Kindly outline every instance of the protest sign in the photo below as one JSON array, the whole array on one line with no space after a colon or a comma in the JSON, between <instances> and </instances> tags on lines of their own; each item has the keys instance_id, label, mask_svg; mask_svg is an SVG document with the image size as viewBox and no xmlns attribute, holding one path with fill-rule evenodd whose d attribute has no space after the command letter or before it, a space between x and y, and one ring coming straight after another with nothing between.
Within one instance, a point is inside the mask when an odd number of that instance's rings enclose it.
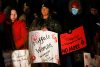
<instances>
[{"instance_id":1,"label":"protest sign","mask_svg":"<svg viewBox=\"0 0 100 67\"><path fill-rule=\"evenodd\" d=\"M93 65L91 63L92 57L91 59L91 54L90 53L86 53L85 51L84 56L84 67L93 67Z\"/></svg>"},{"instance_id":2,"label":"protest sign","mask_svg":"<svg viewBox=\"0 0 100 67\"><path fill-rule=\"evenodd\" d=\"M27 50L15 50L14 52L13 50L12 57L13 67L31 67L29 59L29 51Z\"/></svg>"},{"instance_id":3,"label":"protest sign","mask_svg":"<svg viewBox=\"0 0 100 67\"><path fill-rule=\"evenodd\" d=\"M50 31L46 31L38 30L37 31L33 31L29 32L29 49L31 58L31 62L34 63L44 63L42 62L50 63L54 63L58 64L59 60L59 56L58 41L58 34L54 32Z\"/></svg>"},{"instance_id":4,"label":"protest sign","mask_svg":"<svg viewBox=\"0 0 100 67\"><path fill-rule=\"evenodd\" d=\"M64 33L60 35L61 49L62 54L72 53L71 52L84 48L85 46L86 48L86 40L84 32L83 26L81 26L77 28L71 31L73 32L69 34L70 33Z\"/></svg>"}]
</instances>

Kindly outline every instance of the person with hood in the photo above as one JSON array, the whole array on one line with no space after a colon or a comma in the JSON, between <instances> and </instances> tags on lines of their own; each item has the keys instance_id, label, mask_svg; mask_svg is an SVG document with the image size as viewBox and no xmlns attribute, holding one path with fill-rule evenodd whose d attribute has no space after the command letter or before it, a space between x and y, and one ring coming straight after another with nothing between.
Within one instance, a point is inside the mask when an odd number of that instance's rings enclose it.
<instances>
[{"instance_id":1,"label":"person with hood","mask_svg":"<svg viewBox=\"0 0 100 67\"><path fill-rule=\"evenodd\" d=\"M73 31L74 30L77 28L80 28L78 27L83 26L83 28L86 35L85 26L84 24L86 23L84 19L85 19L83 13L82 12L82 8L81 4L79 0L72 0L70 1L69 2L69 14L64 24L63 29L64 29L63 33L66 33L71 34ZM84 48L83 48L79 50L77 50L68 54L62 55L62 67L64 65L68 67L84 67L84 61L83 56Z\"/></svg>"},{"instance_id":2,"label":"person with hood","mask_svg":"<svg viewBox=\"0 0 100 67\"><path fill-rule=\"evenodd\" d=\"M80 3L79 0L74 0L73 1L72 0L69 2L69 14L68 14L68 17L67 17L68 19L66 20L66 23L64 25L67 25L67 26L65 26L65 29L68 29L66 30L68 32L68 31L72 31L74 29L82 25L83 23L82 22L85 22L83 21L83 13L82 13L82 8ZM67 28L66 28L67 27Z\"/></svg>"}]
</instances>

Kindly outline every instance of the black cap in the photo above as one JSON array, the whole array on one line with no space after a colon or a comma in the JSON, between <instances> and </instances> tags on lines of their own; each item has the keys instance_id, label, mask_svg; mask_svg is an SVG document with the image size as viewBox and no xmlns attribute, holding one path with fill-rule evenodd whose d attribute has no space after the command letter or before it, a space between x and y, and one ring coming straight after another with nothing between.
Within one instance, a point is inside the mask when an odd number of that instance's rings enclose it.
<instances>
[{"instance_id":1,"label":"black cap","mask_svg":"<svg viewBox=\"0 0 100 67\"><path fill-rule=\"evenodd\" d=\"M42 7L46 7L50 9L50 7L49 3L44 3L43 2Z\"/></svg>"}]
</instances>

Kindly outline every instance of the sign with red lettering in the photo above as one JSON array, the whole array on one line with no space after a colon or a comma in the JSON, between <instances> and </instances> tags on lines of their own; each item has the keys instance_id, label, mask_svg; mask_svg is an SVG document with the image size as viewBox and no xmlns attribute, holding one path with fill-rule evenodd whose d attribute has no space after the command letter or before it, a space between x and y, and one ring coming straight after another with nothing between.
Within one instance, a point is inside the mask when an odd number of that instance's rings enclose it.
<instances>
[{"instance_id":1,"label":"sign with red lettering","mask_svg":"<svg viewBox=\"0 0 100 67\"><path fill-rule=\"evenodd\" d=\"M81 26L73 30L71 34L65 33L64 33L60 35L61 49L62 54L66 54L72 52L83 48L86 47L86 40L84 32L83 26Z\"/></svg>"},{"instance_id":2,"label":"sign with red lettering","mask_svg":"<svg viewBox=\"0 0 100 67\"><path fill-rule=\"evenodd\" d=\"M58 41L58 34L54 32L50 31L46 31L38 30L37 31L33 31L29 32L29 49L31 58L31 62L34 63L44 63L42 62L54 63L58 64L59 62L59 56Z\"/></svg>"}]
</instances>

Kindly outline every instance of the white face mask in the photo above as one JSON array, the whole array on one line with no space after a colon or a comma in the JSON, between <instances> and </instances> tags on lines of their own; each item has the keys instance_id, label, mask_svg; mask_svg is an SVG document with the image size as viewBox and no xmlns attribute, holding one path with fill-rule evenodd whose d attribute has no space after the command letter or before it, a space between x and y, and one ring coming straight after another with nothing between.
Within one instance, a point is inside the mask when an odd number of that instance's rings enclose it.
<instances>
[{"instance_id":1,"label":"white face mask","mask_svg":"<svg viewBox=\"0 0 100 67\"><path fill-rule=\"evenodd\" d=\"M71 11L73 15L77 15L78 13L78 9L76 8L72 8Z\"/></svg>"}]
</instances>

